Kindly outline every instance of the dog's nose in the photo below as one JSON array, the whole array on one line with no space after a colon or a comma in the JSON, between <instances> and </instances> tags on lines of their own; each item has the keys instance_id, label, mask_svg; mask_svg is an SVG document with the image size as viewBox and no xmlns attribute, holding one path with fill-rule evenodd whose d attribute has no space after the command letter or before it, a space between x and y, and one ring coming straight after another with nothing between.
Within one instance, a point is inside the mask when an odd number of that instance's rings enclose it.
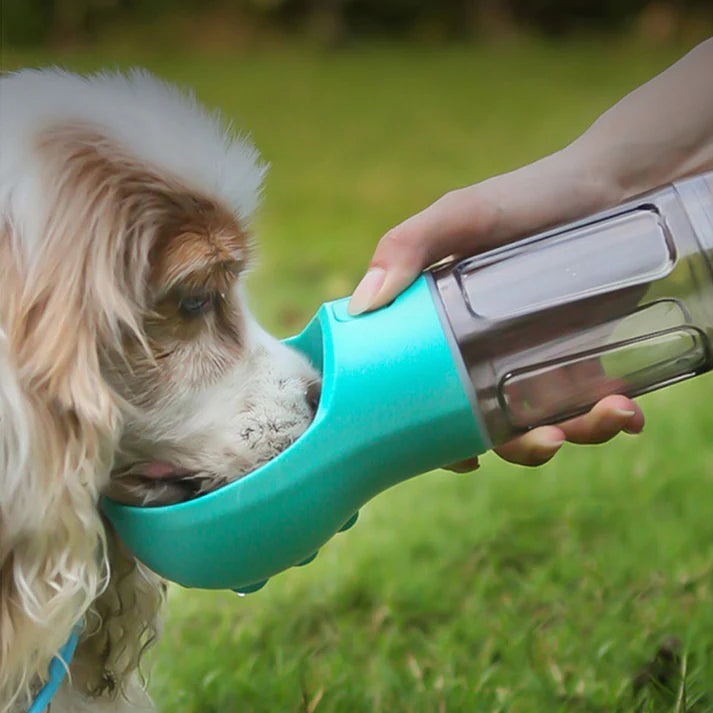
<instances>
[{"instance_id":1,"label":"dog's nose","mask_svg":"<svg viewBox=\"0 0 713 713\"><path fill-rule=\"evenodd\" d=\"M306 392L306 400L312 412L313 417L316 414L319 404L321 396L321 380L313 380L309 382Z\"/></svg>"}]
</instances>

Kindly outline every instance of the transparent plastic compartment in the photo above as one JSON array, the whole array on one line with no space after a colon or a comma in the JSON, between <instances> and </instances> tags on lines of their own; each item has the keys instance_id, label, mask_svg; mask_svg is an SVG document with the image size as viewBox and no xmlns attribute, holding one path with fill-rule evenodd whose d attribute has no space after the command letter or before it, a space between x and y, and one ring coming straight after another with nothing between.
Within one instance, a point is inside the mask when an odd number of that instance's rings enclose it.
<instances>
[{"instance_id":1,"label":"transparent plastic compartment","mask_svg":"<svg viewBox=\"0 0 713 713\"><path fill-rule=\"evenodd\" d=\"M713 281L711 275L711 249L713 242L713 174L707 174L653 192L605 213L442 268L434 272L437 288L462 359L473 385L479 413L494 445L540 424L557 422L586 411L604 395L618 393L634 396L709 370L712 366L710 341L713 336Z\"/></svg>"}]
</instances>

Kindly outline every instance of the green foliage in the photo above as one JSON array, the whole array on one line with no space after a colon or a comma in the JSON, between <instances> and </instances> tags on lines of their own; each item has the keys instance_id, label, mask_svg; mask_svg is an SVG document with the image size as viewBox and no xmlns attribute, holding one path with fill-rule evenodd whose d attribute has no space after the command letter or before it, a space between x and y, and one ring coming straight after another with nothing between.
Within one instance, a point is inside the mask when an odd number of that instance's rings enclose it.
<instances>
[{"instance_id":1,"label":"green foliage","mask_svg":"<svg viewBox=\"0 0 713 713\"><path fill-rule=\"evenodd\" d=\"M709 376L642 399L649 421L643 435L591 448L568 447L552 464L537 470L514 467L488 454L477 474L462 476L436 472L401 485L367 505L354 529L334 539L309 566L276 576L260 593L241 599L232 594L171 589L164 639L157 648L151 688L162 710L177 713L468 713L704 713L713 711L713 424ZM348 293L360 275L379 236L394 223L416 211L447 190L530 161L569 142L605 107L676 59L676 50L602 43L500 45L489 49L378 47L326 54L282 48L279 52L220 58L182 54L8 54L8 66L54 60L79 69L143 64L167 78L195 87L199 97L249 131L271 164L262 215L256 223L260 264L250 280L251 301L264 322L284 336L299 329L322 301Z\"/></svg>"},{"instance_id":2,"label":"green foliage","mask_svg":"<svg viewBox=\"0 0 713 713\"><path fill-rule=\"evenodd\" d=\"M507 32L517 27L549 34L560 34L582 29L618 29L649 6L664 24L676 25L681 16L692 9L707 10L709 0L680 0L675 3L658 3L653 0L521 0L83 0L3 0L2 11L5 39L13 45L39 44L50 40L61 43L84 41L103 36L117 23L130 27L139 27L149 22L169 22L177 16L190 16L198 26L203 24L212 30L210 19L217 14L222 16L225 23L238 23L251 32L259 34L269 28L288 33L305 32L328 44L336 44L360 35L468 37Z\"/></svg>"},{"instance_id":3,"label":"green foliage","mask_svg":"<svg viewBox=\"0 0 713 713\"><path fill-rule=\"evenodd\" d=\"M26 2L22 0L3 0L0 10L3 43L7 41L21 45L35 43L46 39L50 18L46 3L36 2Z\"/></svg>"}]
</instances>

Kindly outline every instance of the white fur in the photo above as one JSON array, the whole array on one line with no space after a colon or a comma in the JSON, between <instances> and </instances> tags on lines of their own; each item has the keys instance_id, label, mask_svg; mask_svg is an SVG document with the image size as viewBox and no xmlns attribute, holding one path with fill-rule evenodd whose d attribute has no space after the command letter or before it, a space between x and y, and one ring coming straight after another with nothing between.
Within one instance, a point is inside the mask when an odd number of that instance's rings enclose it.
<instances>
[{"instance_id":1,"label":"white fur","mask_svg":"<svg viewBox=\"0 0 713 713\"><path fill-rule=\"evenodd\" d=\"M33 244L23 247L35 249L40 248L36 226L39 205L36 175L28 173L27 167L34 162L32 141L41 131L53 125L82 122L101 128L102 133L128 149L145 164L160 172L179 177L187 187L204 191L226 202L244 220L249 219L257 204L266 166L260 163L257 152L247 141L230 137L218 113L209 114L193 97L137 68L126 75L108 72L85 77L56 69L52 70L27 70L4 77L0 88L0 210L5 216L10 209L23 235L34 236Z\"/></svg>"},{"instance_id":2,"label":"white fur","mask_svg":"<svg viewBox=\"0 0 713 713\"><path fill-rule=\"evenodd\" d=\"M193 369L201 360L187 356L184 360L187 370L178 378L185 386L179 391L157 392L154 407L132 410L126 416L124 432L115 465L119 471L125 464L150 460L169 462L195 473L203 482L202 490L211 490L249 472L276 455L296 440L310 422L313 412L309 400L309 385L316 381L316 375L305 359L264 331L246 310L246 324L244 353L240 361L219 380L207 385L200 385L201 377ZM172 501L173 482L155 483L150 492L137 497L145 503Z\"/></svg>"}]
</instances>

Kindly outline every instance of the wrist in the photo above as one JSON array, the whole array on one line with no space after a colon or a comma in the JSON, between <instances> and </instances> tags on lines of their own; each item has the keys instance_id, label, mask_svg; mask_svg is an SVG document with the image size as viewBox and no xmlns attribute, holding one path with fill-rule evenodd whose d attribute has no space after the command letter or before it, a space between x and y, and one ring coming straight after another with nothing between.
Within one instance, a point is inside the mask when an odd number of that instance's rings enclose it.
<instances>
[{"instance_id":1,"label":"wrist","mask_svg":"<svg viewBox=\"0 0 713 713\"><path fill-rule=\"evenodd\" d=\"M602 151L585 133L562 150L553 155L560 181L569 186L572 196L572 205L573 217L577 218L609 208L621 202L630 195L623 181L623 176L619 168L618 161L613 152Z\"/></svg>"}]
</instances>

